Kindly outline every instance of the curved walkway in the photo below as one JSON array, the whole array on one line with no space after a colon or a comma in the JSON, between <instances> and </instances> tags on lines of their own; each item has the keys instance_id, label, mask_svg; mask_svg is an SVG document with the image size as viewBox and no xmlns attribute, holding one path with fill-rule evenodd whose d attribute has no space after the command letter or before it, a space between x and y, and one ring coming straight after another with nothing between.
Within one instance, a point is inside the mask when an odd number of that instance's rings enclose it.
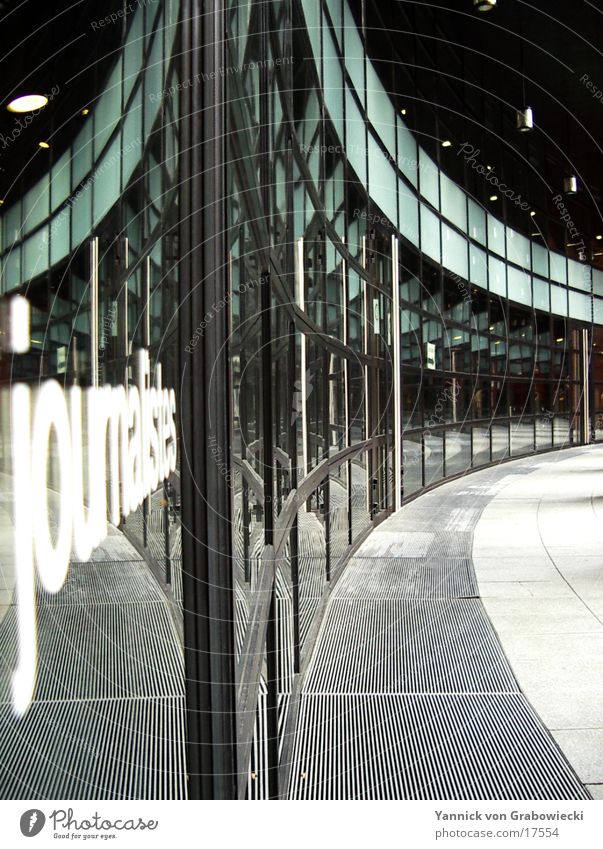
<instances>
[{"instance_id":1,"label":"curved walkway","mask_svg":"<svg viewBox=\"0 0 603 849\"><path fill-rule=\"evenodd\" d=\"M597 446L585 451L563 452L558 462L543 464L528 476L513 480L486 506L474 531L473 560L481 596L520 686L595 799L603 797L603 448Z\"/></svg>"},{"instance_id":2,"label":"curved walkway","mask_svg":"<svg viewBox=\"0 0 603 849\"><path fill-rule=\"evenodd\" d=\"M321 799L382 798L435 799L567 799L590 798L583 782L592 781L575 759L578 776L556 742L570 750L557 727L552 735L520 685L532 673L520 665L531 640L528 633L513 659L519 684L487 612L499 608L501 618L506 615L503 603L507 586L550 579L541 572L519 574L518 561L535 538L519 537L506 521L488 520L487 509L499 510L501 493L527 484L534 495L543 484L576 463L594 469L603 462L603 449L596 447L538 456L495 467L446 484L408 504L378 527L358 551L333 590L317 642L303 678L298 701L288 793L291 798ZM471 556L475 526L479 574L487 605L480 598ZM512 563L500 560L501 549L510 538L514 544ZM528 570L545 568L526 560ZM574 533L565 546L581 542ZM590 610L592 628L598 617ZM498 527L496 543L491 532Z\"/></svg>"}]
</instances>

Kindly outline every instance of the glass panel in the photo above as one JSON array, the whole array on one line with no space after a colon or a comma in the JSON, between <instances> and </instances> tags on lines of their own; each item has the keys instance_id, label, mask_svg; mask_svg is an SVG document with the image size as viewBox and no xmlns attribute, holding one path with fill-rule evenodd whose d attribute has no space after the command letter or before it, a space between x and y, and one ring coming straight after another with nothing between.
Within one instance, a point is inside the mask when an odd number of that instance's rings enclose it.
<instances>
[{"instance_id":1,"label":"glass panel","mask_svg":"<svg viewBox=\"0 0 603 849\"><path fill-rule=\"evenodd\" d=\"M158 29L154 37L149 62L145 70L145 92L144 115L144 131L146 137L150 134L161 104L161 95L164 80L163 71L163 53L162 30ZM163 12L157 25L162 28ZM156 96L151 98L152 93Z\"/></svg>"},{"instance_id":2,"label":"glass panel","mask_svg":"<svg viewBox=\"0 0 603 849\"><path fill-rule=\"evenodd\" d=\"M446 433L446 477L464 473L471 469L471 428L460 428L456 429L449 429Z\"/></svg>"},{"instance_id":3,"label":"glass panel","mask_svg":"<svg viewBox=\"0 0 603 849\"><path fill-rule=\"evenodd\" d=\"M49 216L50 208L50 192L49 175L47 172L25 195L23 202L23 231L28 233Z\"/></svg>"},{"instance_id":4,"label":"glass panel","mask_svg":"<svg viewBox=\"0 0 603 849\"><path fill-rule=\"evenodd\" d=\"M493 424L491 428L492 440L492 461L503 459L509 456L509 430L507 425L497 424Z\"/></svg>"},{"instance_id":5,"label":"glass panel","mask_svg":"<svg viewBox=\"0 0 603 849\"><path fill-rule=\"evenodd\" d=\"M331 575L333 575L337 563L345 554L348 548L349 530L348 524L349 520L348 509L348 463L345 463L334 469L329 478L329 511L328 515L329 537L329 555Z\"/></svg>"},{"instance_id":6,"label":"glass panel","mask_svg":"<svg viewBox=\"0 0 603 849\"><path fill-rule=\"evenodd\" d=\"M397 204L395 172L391 163L382 152L369 131L368 138L369 164L369 181L371 196L377 200L381 209L389 219L393 226L397 227Z\"/></svg>"},{"instance_id":7,"label":"glass panel","mask_svg":"<svg viewBox=\"0 0 603 849\"><path fill-rule=\"evenodd\" d=\"M534 272L544 277L549 277L549 255L547 250L541 245L534 242L532 244L532 268Z\"/></svg>"},{"instance_id":8,"label":"glass panel","mask_svg":"<svg viewBox=\"0 0 603 849\"><path fill-rule=\"evenodd\" d=\"M511 261L526 269L530 269L531 265L530 243L528 239L521 235L511 228L507 226L506 230L507 238L507 258Z\"/></svg>"},{"instance_id":9,"label":"glass panel","mask_svg":"<svg viewBox=\"0 0 603 849\"><path fill-rule=\"evenodd\" d=\"M398 166L400 170L413 186L417 186L418 165L417 154L417 145L414 137L399 117L396 118L398 143Z\"/></svg>"},{"instance_id":10,"label":"glass panel","mask_svg":"<svg viewBox=\"0 0 603 849\"><path fill-rule=\"evenodd\" d=\"M71 186L73 191L82 181L88 174L92 166L93 138L93 122L92 115L89 115L83 128L77 136L73 145L72 176Z\"/></svg>"},{"instance_id":11,"label":"glass panel","mask_svg":"<svg viewBox=\"0 0 603 849\"><path fill-rule=\"evenodd\" d=\"M506 268L504 263L494 257L490 256L489 259L489 291L506 298Z\"/></svg>"},{"instance_id":12,"label":"glass panel","mask_svg":"<svg viewBox=\"0 0 603 849\"><path fill-rule=\"evenodd\" d=\"M46 225L29 238L23 242L23 248L24 280L30 280L39 274L48 269L48 226Z\"/></svg>"},{"instance_id":13,"label":"glass panel","mask_svg":"<svg viewBox=\"0 0 603 849\"><path fill-rule=\"evenodd\" d=\"M79 245L83 240L89 237L92 227L92 217L91 204L92 200L91 183L88 183L86 187L78 194L72 205L72 249Z\"/></svg>"},{"instance_id":14,"label":"glass panel","mask_svg":"<svg viewBox=\"0 0 603 849\"><path fill-rule=\"evenodd\" d=\"M422 439L420 434L414 435L404 436L402 448L403 450L403 480L404 498L408 496L422 488Z\"/></svg>"},{"instance_id":15,"label":"glass panel","mask_svg":"<svg viewBox=\"0 0 603 849\"><path fill-rule=\"evenodd\" d=\"M542 450L550 448L552 445L552 417L549 413L536 418L536 450Z\"/></svg>"},{"instance_id":16,"label":"glass panel","mask_svg":"<svg viewBox=\"0 0 603 849\"><path fill-rule=\"evenodd\" d=\"M440 264L441 260L440 233L440 222L436 215L429 211L425 206L421 204L421 250L430 257Z\"/></svg>"},{"instance_id":17,"label":"glass panel","mask_svg":"<svg viewBox=\"0 0 603 849\"><path fill-rule=\"evenodd\" d=\"M323 89L326 106L339 138L344 140L344 85L342 71L334 41L329 30L325 28L323 32L325 59L324 57L323 82Z\"/></svg>"},{"instance_id":18,"label":"glass panel","mask_svg":"<svg viewBox=\"0 0 603 849\"><path fill-rule=\"evenodd\" d=\"M56 214L50 223L50 259L51 265L59 261L70 253L70 234L71 208L67 206Z\"/></svg>"},{"instance_id":19,"label":"glass panel","mask_svg":"<svg viewBox=\"0 0 603 849\"><path fill-rule=\"evenodd\" d=\"M124 52L124 102L127 101L141 67L142 60L143 38L143 28L144 10L140 7L133 16L130 26Z\"/></svg>"},{"instance_id":20,"label":"glass panel","mask_svg":"<svg viewBox=\"0 0 603 849\"><path fill-rule=\"evenodd\" d=\"M394 111L392 101L383 86L373 67L371 62L367 62L367 115L391 156L395 157L395 138L396 132Z\"/></svg>"},{"instance_id":21,"label":"glass panel","mask_svg":"<svg viewBox=\"0 0 603 849\"><path fill-rule=\"evenodd\" d=\"M113 140L107 151L98 164L92 175L93 185L93 202L94 206L93 213L94 227L99 223L120 196L120 171L121 149L121 133Z\"/></svg>"},{"instance_id":22,"label":"glass panel","mask_svg":"<svg viewBox=\"0 0 603 849\"><path fill-rule=\"evenodd\" d=\"M591 299L590 295L583 294L569 290L569 317L587 322L591 322Z\"/></svg>"},{"instance_id":23,"label":"glass panel","mask_svg":"<svg viewBox=\"0 0 603 849\"><path fill-rule=\"evenodd\" d=\"M471 282L476 284L481 287L487 288L488 277L487 258L486 252L470 244L469 250L470 256L470 261L469 278Z\"/></svg>"},{"instance_id":24,"label":"glass panel","mask_svg":"<svg viewBox=\"0 0 603 849\"><path fill-rule=\"evenodd\" d=\"M427 199L436 209L439 209L439 173L436 165L423 149L419 146L419 162L420 176L419 185L421 195Z\"/></svg>"},{"instance_id":25,"label":"glass panel","mask_svg":"<svg viewBox=\"0 0 603 849\"><path fill-rule=\"evenodd\" d=\"M109 78L106 89L99 99L94 108L94 156L96 160L120 119L122 102L121 97L121 85L122 63L120 57Z\"/></svg>"},{"instance_id":26,"label":"glass panel","mask_svg":"<svg viewBox=\"0 0 603 849\"><path fill-rule=\"evenodd\" d=\"M418 203L416 198L408 187L399 178L398 183L399 215L399 227L400 233L414 245L419 247L418 208Z\"/></svg>"},{"instance_id":27,"label":"glass panel","mask_svg":"<svg viewBox=\"0 0 603 849\"><path fill-rule=\"evenodd\" d=\"M581 263L574 260L568 259L568 280L570 285L588 292L591 290L591 270L589 265L585 263Z\"/></svg>"},{"instance_id":28,"label":"glass panel","mask_svg":"<svg viewBox=\"0 0 603 849\"><path fill-rule=\"evenodd\" d=\"M443 477L443 464L444 440L442 432L433 433L427 429L424 436L425 466L425 487L435 483Z\"/></svg>"},{"instance_id":29,"label":"glass panel","mask_svg":"<svg viewBox=\"0 0 603 849\"><path fill-rule=\"evenodd\" d=\"M366 144L366 132L365 123L361 113L350 91L346 89L346 150L349 163L356 172L361 182L366 185L367 181Z\"/></svg>"},{"instance_id":30,"label":"glass panel","mask_svg":"<svg viewBox=\"0 0 603 849\"><path fill-rule=\"evenodd\" d=\"M551 299L551 312L558 315L567 316L567 289L554 285L550 285Z\"/></svg>"},{"instance_id":31,"label":"glass panel","mask_svg":"<svg viewBox=\"0 0 603 849\"><path fill-rule=\"evenodd\" d=\"M135 96L124 122L123 134L122 165L123 172L122 177L122 186L125 188L137 165L141 158L142 152L142 91L140 88Z\"/></svg>"},{"instance_id":32,"label":"glass panel","mask_svg":"<svg viewBox=\"0 0 603 849\"><path fill-rule=\"evenodd\" d=\"M482 244L486 245L486 212L476 202L469 198L468 203L469 229L469 233L471 237Z\"/></svg>"},{"instance_id":33,"label":"glass panel","mask_svg":"<svg viewBox=\"0 0 603 849\"><path fill-rule=\"evenodd\" d=\"M12 248L3 258L2 277L2 292L6 292L11 290L21 284L21 247L17 246Z\"/></svg>"},{"instance_id":34,"label":"glass panel","mask_svg":"<svg viewBox=\"0 0 603 849\"><path fill-rule=\"evenodd\" d=\"M566 258L563 256L555 252L550 252L550 276L552 280L565 284L567 281Z\"/></svg>"},{"instance_id":35,"label":"glass panel","mask_svg":"<svg viewBox=\"0 0 603 849\"><path fill-rule=\"evenodd\" d=\"M504 257L505 255L505 235L504 226L499 220L488 214L487 218L488 230L488 246L490 250Z\"/></svg>"},{"instance_id":36,"label":"glass panel","mask_svg":"<svg viewBox=\"0 0 603 849\"><path fill-rule=\"evenodd\" d=\"M441 209L442 215L464 232L467 232L467 198L465 192L443 173L440 173Z\"/></svg>"},{"instance_id":37,"label":"glass panel","mask_svg":"<svg viewBox=\"0 0 603 849\"><path fill-rule=\"evenodd\" d=\"M511 452L513 456L529 454L533 452L534 448L534 424L532 419L527 419L517 422L512 422L510 427L511 435Z\"/></svg>"},{"instance_id":38,"label":"glass panel","mask_svg":"<svg viewBox=\"0 0 603 849\"><path fill-rule=\"evenodd\" d=\"M340 48L343 46L342 31L342 4L341 0L327 0L327 7L330 13L332 23L335 31L335 35Z\"/></svg>"},{"instance_id":39,"label":"glass panel","mask_svg":"<svg viewBox=\"0 0 603 849\"><path fill-rule=\"evenodd\" d=\"M533 277L533 289L534 307L540 309L548 311L550 308L550 285L548 281Z\"/></svg>"},{"instance_id":40,"label":"glass panel","mask_svg":"<svg viewBox=\"0 0 603 849\"><path fill-rule=\"evenodd\" d=\"M593 281L593 289L594 293L598 295L603 296L603 271L592 269Z\"/></svg>"},{"instance_id":41,"label":"glass panel","mask_svg":"<svg viewBox=\"0 0 603 849\"><path fill-rule=\"evenodd\" d=\"M3 224L3 247L6 248L10 246L16 241L22 238L23 234L22 229L22 202L19 200L9 208L2 218Z\"/></svg>"},{"instance_id":42,"label":"glass panel","mask_svg":"<svg viewBox=\"0 0 603 849\"><path fill-rule=\"evenodd\" d=\"M344 8L345 32L344 31L345 44L346 66L353 85L359 96L362 103L364 100L364 73L365 53L352 13L346 2Z\"/></svg>"},{"instance_id":43,"label":"glass panel","mask_svg":"<svg viewBox=\"0 0 603 849\"><path fill-rule=\"evenodd\" d=\"M526 305L531 306L532 302L531 285L531 280L530 275L510 265L507 268L508 274L508 296L509 300L513 300Z\"/></svg>"},{"instance_id":44,"label":"glass panel","mask_svg":"<svg viewBox=\"0 0 603 849\"><path fill-rule=\"evenodd\" d=\"M352 540L354 544L371 526L371 520L368 505L369 500L368 477L366 465L366 455L363 453L351 461L350 466L351 490L352 525Z\"/></svg>"},{"instance_id":45,"label":"glass panel","mask_svg":"<svg viewBox=\"0 0 603 849\"><path fill-rule=\"evenodd\" d=\"M466 239L461 236L442 222L442 264L447 268L459 275L464 279L468 279L468 258L467 243Z\"/></svg>"},{"instance_id":46,"label":"glass panel","mask_svg":"<svg viewBox=\"0 0 603 849\"><path fill-rule=\"evenodd\" d=\"M473 466L479 466L484 465L490 462L490 430L486 427L473 427Z\"/></svg>"},{"instance_id":47,"label":"glass panel","mask_svg":"<svg viewBox=\"0 0 603 849\"><path fill-rule=\"evenodd\" d=\"M70 167L71 151L67 150L52 167L51 174L51 209L55 210L69 197L70 191Z\"/></svg>"}]
</instances>

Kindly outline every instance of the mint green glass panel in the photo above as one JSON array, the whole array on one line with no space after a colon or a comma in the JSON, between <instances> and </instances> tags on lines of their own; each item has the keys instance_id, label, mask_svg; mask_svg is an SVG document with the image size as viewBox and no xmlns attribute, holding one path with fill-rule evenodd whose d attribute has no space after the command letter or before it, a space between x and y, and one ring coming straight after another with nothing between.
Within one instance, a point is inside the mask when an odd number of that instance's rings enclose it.
<instances>
[{"instance_id":1,"label":"mint green glass panel","mask_svg":"<svg viewBox=\"0 0 603 849\"><path fill-rule=\"evenodd\" d=\"M342 69L337 54L336 46L329 30L325 28L323 35L324 42L323 89L326 106L339 138L343 141L344 135L344 89Z\"/></svg>"},{"instance_id":2,"label":"mint green glass panel","mask_svg":"<svg viewBox=\"0 0 603 849\"><path fill-rule=\"evenodd\" d=\"M487 217L488 237L488 246L490 250L504 257L505 255L505 234L504 225L498 220L488 213Z\"/></svg>"},{"instance_id":3,"label":"mint green glass panel","mask_svg":"<svg viewBox=\"0 0 603 849\"><path fill-rule=\"evenodd\" d=\"M25 195L23 199L23 233L29 232L48 217L50 209L50 190L49 175L47 172Z\"/></svg>"},{"instance_id":4,"label":"mint green glass panel","mask_svg":"<svg viewBox=\"0 0 603 849\"><path fill-rule=\"evenodd\" d=\"M91 113L86 119L81 131L78 134L73 144L72 174L71 185L72 192L81 183L91 170L92 164L93 142L93 119Z\"/></svg>"},{"instance_id":5,"label":"mint green glass panel","mask_svg":"<svg viewBox=\"0 0 603 849\"><path fill-rule=\"evenodd\" d=\"M425 254L439 263L441 262L440 225L438 217L421 204L420 214L421 228L421 249Z\"/></svg>"},{"instance_id":6,"label":"mint green glass panel","mask_svg":"<svg viewBox=\"0 0 603 849\"><path fill-rule=\"evenodd\" d=\"M342 4L341 0L327 0L327 7L329 11L335 32L336 40L341 50L343 46L342 33Z\"/></svg>"},{"instance_id":7,"label":"mint green glass panel","mask_svg":"<svg viewBox=\"0 0 603 849\"><path fill-rule=\"evenodd\" d=\"M397 210L396 177L393 166L369 132L368 137L369 163L369 179L370 195L389 219L393 226L397 227Z\"/></svg>"},{"instance_id":8,"label":"mint green glass panel","mask_svg":"<svg viewBox=\"0 0 603 849\"><path fill-rule=\"evenodd\" d=\"M164 88L163 57L163 35L160 28L154 35L149 62L145 71L144 131L146 138L150 134L161 105L161 94ZM159 20L159 27L162 27L163 16ZM154 93L153 99L149 96Z\"/></svg>"},{"instance_id":9,"label":"mint green glass panel","mask_svg":"<svg viewBox=\"0 0 603 849\"><path fill-rule=\"evenodd\" d=\"M433 205L437 209L439 209L439 173L436 165L430 157L419 146L419 170L420 172L419 185L421 195Z\"/></svg>"},{"instance_id":10,"label":"mint green glass panel","mask_svg":"<svg viewBox=\"0 0 603 849\"><path fill-rule=\"evenodd\" d=\"M344 14L345 30L344 34L345 44L346 66L353 85L362 103L364 103L364 91L365 85L364 81L365 51L356 26L355 21L347 3L344 3Z\"/></svg>"},{"instance_id":11,"label":"mint green glass panel","mask_svg":"<svg viewBox=\"0 0 603 849\"><path fill-rule=\"evenodd\" d=\"M419 244L418 203L416 197L409 188L402 180L398 179L399 230L402 235L415 246L419 248Z\"/></svg>"},{"instance_id":12,"label":"mint green glass panel","mask_svg":"<svg viewBox=\"0 0 603 849\"><path fill-rule=\"evenodd\" d=\"M594 311L594 322L598 324L603 324L603 300L595 298L593 303Z\"/></svg>"},{"instance_id":13,"label":"mint green glass panel","mask_svg":"<svg viewBox=\"0 0 603 849\"><path fill-rule=\"evenodd\" d=\"M391 156L395 157L396 134L395 117L392 100L384 88L370 61L367 65L367 86L366 90L368 119L375 129Z\"/></svg>"},{"instance_id":14,"label":"mint green glass panel","mask_svg":"<svg viewBox=\"0 0 603 849\"><path fill-rule=\"evenodd\" d=\"M51 198L51 210L55 210L64 203L69 196L70 190L70 167L71 151L70 149L65 152L53 166L51 170L51 182L50 186Z\"/></svg>"},{"instance_id":15,"label":"mint green glass panel","mask_svg":"<svg viewBox=\"0 0 603 849\"><path fill-rule=\"evenodd\" d=\"M550 289L551 291L551 312L557 315L563 316L567 316L567 289L556 285L551 285Z\"/></svg>"},{"instance_id":16,"label":"mint green glass panel","mask_svg":"<svg viewBox=\"0 0 603 849\"><path fill-rule=\"evenodd\" d=\"M57 213L50 222L50 262L52 266L70 253L70 234L71 208L67 205Z\"/></svg>"},{"instance_id":17,"label":"mint green glass panel","mask_svg":"<svg viewBox=\"0 0 603 849\"><path fill-rule=\"evenodd\" d=\"M92 182L88 182L74 200L72 207L72 250L89 237L92 227L92 211L91 207L92 201Z\"/></svg>"},{"instance_id":18,"label":"mint green glass panel","mask_svg":"<svg viewBox=\"0 0 603 849\"><path fill-rule=\"evenodd\" d=\"M476 202L469 198L468 205L469 235L474 239L484 245L486 245L486 212Z\"/></svg>"},{"instance_id":19,"label":"mint green glass panel","mask_svg":"<svg viewBox=\"0 0 603 849\"><path fill-rule=\"evenodd\" d=\"M586 322L591 322L591 299L590 295L584 294L577 292L569 291L569 317Z\"/></svg>"},{"instance_id":20,"label":"mint green glass panel","mask_svg":"<svg viewBox=\"0 0 603 849\"><path fill-rule=\"evenodd\" d=\"M584 291L590 292L591 286L591 271L590 266L585 263L581 263L571 259L568 259L568 279L569 285L583 290Z\"/></svg>"},{"instance_id":21,"label":"mint green glass panel","mask_svg":"<svg viewBox=\"0 0 603 849\"><path fill-rule=\"evenodd\" d=\"M397 159L399 169L414 187L417 188L418 178L418 156L417 145L414 137L399 116L396 116L398 146Z\"/></svg>"},{"instance_id":22,"label":"mint green glass panel","mask_svg":"<svg viewBox=\"0 0 603 849\"><path fill-rule=\"evenodd\" d=\"M350 91L346 89L346 152L349 163L356 172L361 182L366 185L367 179L366 146L367 148L365 123L361 113Z\"/></svg>"},{"instance_id":23,"label":"mint green glass panel","mask_svg":"<svg viewBox=\"0 0 603 849\"><path fill-rule=\"evenodd\" d=\"M468 251L467 242L465 238L461 236L442 222L442 264L447 268L464 279L468 279Z\"/></svg>"},{"instance_id":24,"label":"mint green glass panel","mask_svg":"<svg viewBox=\"0 0 603 849\"><path fill-rule=\"evenodd\" d=\"M22 202L20 200L11 206L3 217L4 230L3 237L3 242L4 248L9 247L16 241L22 238L23 233L22 228Z\"/></svg>"},{"instance_id":25,"label":"mint green glass panel","mask_svg":"<svg viewBox=\"0 0 603 849\"><path fill-rule=\"evenodd\" d=\"M142 92L140 88L136 94L129 109L124 121L122 148L122 186L125 188L142 155L143 142L142 133Z\"/></svg>"},{"instance_id":26,"label":"mint green glass panel","mask_svg":"<svg viewBox=\"0 0 603 849\"><path fill-rule=\"evenodd\" d=\"M469 253L470 257L469 278L471 282L483 288L487 288L488 280L488 275L487 256L486 252L470 244Z\"/></svg>"},{"instance_id":27,"label":"mint green glass panel","mask_svg":"<svg viewBox=\"0 0 603 849\"><path fill-rule=\"evenodd\" d=\"M4 256L2 266L2 292L7 292L21 285L21 246L11 248L10 252Z\"/></svg>"},{"instance_id":28,"label":"mint green glass panel","mask_svg":"<svg viewBox=\"0 0 603 849\"><path fill-rule=\"evenodd\" d=\"M551 279L561 283L566 284L567 280L566 257L563 256L555 252L550 252L550 275Z\"/></svg>"},{"instance_id":29,"label":"mint green glass panel","mask_svg":"<svg viewBox=\"0 0 603 849\"><path fill-rule=\"evenodd\" d=\"M117 125L121 115L122 107L122 61L120 56L109 77L106 89L93 109L94 115L94 156L95 160L99 157L111 134Z\"/></svg>"},{"instance_id":30,"label":"mint green glass panel","mask_svg":"<svg viewBox=\"0 0 603 849\"><path fill-rule=\"evenodd\" d=\"M507 243L507 259L528 270L531 268L531 258L530 243L528 239L521 235L511 228L506 227Z\"/></svg>"},{"instance_id":31,"label":"mint green glass panel","mask_svg":"<svg viewBox=\"0 0 603 849\"><path fill-rule=\"evenodd\" d=\"M467 195L457 185L444 174L440 172L440 194L441 212L444 217L464 232L467 232Z\"/></svg>"},{"instance_id":32,"label":"mint green glass panel","mask_svg":"<svg viewBox=\"0 0 603 849\"><path fill-rule=\"evenodd\" d=\"M321 49L320 48L321 22L321 5L320 0L303 0L303 10L307 28L314 57L317 61L318 68L320 68Z\"/></svg>"},{"instance_id":33,"label":"mint green glass panel","mask_svg":"<svg viewBox=\"0 0 603 849\"><path fill-rule=\"evenodd\" d=\"M119 133L97 165L92 176L94 182L93 189L93 222L95 227L112 207L119 197L120 193L121 147L121 133Z\"/></svg>"},{"instance_id":34,"label":"mint green glass panel","mask_svg":"<svg viewBox=\"0 0 603 849\"><path fill-rule=\"evenodd\" d=\"M533 279L533 304L534 308L548 311L550 308L550 285L548 281L535 277Z\"/></svg>"},{"instance_id":35,"label":"mint green glass panel","mask_svg":"<svg viewBox=\"0 0 603 849\"><path fill-rule=\"evenodd\" d=\"M490 255L488 259L489 277L489 292L496 294L506 298L506 267L504 262Z\"/></svg>"},{"instance_id":36,"label":"mint green glass panel","mask_svg":"<svg viewBox=\"0 0 603 849\"><path fill-rule=\"evenodd\" d=\"M510 265L507 267L508 289L508 297L509 299L528 306L532 306L532 302L531 279L530 275Z\"/></svg>"},{"instance_id":37,"label":"mint green glass panel","mask_svg":"<svg viewBox=\"0 0 603 849\"><path fill-rule=\"evenodd\" d=\"M592 269L593 281L593 289L594 293L603 297L603 271L595 269Z\"/></svg>"},{"instance_id":38,"label":"mint green glass panel","mask_svg":"<svg viewBox=\"0 0 603 849\"><path fill-rule=\"evenodd\" d=\"M541 245L534 242L532 242L532 270L536 273L544 277L549 277L549 257L548 250Z\"/></svg>"},{"instance_id":39,"label":"mint green glass panel","mask_svg":"<svg viewBox=\"0 0 603 849\"><path fill-rule=\"evenodd\" d=\"M124 50L124 103L129 96L142 66L144 9L140 7L133 16L128 33L127 39ZM172 5L168 3L168 8Z\"/></svg>"},{"instance_id":40,"label":"mint green glass panel","mask_svg":"<svg viewBox=\"0 0 603 849\"><path fill-rule=\"evenodd\" d=\"M24 280L31 280L48 269L49 261L49 247L48 243L49 235L49 229L47 224L32 236L25 240L22 247L22 255L24 271Z\"/></svg>"}]
</instances>

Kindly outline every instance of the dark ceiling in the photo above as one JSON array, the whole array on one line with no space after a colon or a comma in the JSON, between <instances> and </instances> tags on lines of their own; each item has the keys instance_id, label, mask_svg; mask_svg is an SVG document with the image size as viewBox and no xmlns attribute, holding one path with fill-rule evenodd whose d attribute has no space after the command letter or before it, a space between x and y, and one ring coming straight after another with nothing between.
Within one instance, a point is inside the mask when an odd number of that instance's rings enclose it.
<instances>
[{"instance_id":1,"label":"dark ceiling","mask_svg":"<svg viewBox=\"0 0 603 849\"><path fill-rule=\"evenodd\" d=\"M496 8L484 14L474 11L473 0L367 0L364 14L370 51L381 63L381 70L408 111L409 119L427 147L438 154L443 168L459 179L453 147L447 161L435 137L450 136L455 143L470 142L505 177L513 177L515 167L517 186L537 208L545 204L541 186L558 192L567 173L580 176L580 193L570 202L579 217L598 233L601 229L603 182L603 42L603 10L600 4L583 0L498 0ZM515 128L515 109L525 105L533 106L535 130L520 135ZM358 20L362 14L363 0L354 3ZM393 43L393 54L389 54L386 41Z\"/></svg>"},{"instance_id":2,"label":"dark ceiling","mask_svg":"<svg viewBox=\"0 0 603 849\"><path fill-rule=\"evenodd\" d=\"M42 4L33 0L4 0L0 5L0 196L7 204L40 176L68 145L83 120L82 109L92 103L102 89L102 84L120 42L124 20L104 27L93 26L99 19L104 18L122 4L116 0L68 2ZM36 92L49 95L55 93L47 106L24 123L25 116L7 112L6 104L19 94ZM51 147L46 150L38 148L39 141L47 141Z\"/></svg>"}]
</instances>

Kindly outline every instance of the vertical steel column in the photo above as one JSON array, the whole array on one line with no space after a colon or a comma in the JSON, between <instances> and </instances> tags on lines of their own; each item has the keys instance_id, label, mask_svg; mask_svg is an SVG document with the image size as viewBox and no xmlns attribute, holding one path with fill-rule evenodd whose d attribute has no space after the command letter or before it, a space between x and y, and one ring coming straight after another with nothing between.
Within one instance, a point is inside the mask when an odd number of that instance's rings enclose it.
<instances>
[{"instance_id":1,"label":"vertical steel column","mask_svg":"<svg viewBox=\"0 0 603 849\"><path fill-rule=\"evenodd\" d=\"M98 246L99 241L98 237L93 237L90 243L90 339L91 350L90 353L91 383L92 387L97 388L99 384L99 293L98 258L99 253Z\"/></svg>"},{"instance_id":2,"label":"vertical steel column","mask_svg":"<svg viewBox=\"0 0 603 849\"><path fill-rule=\"evenodd\" d=\"M392 235L392 335L393 361L392 365L393 381L393 400L394 460L394 510L400 509L402 501L402 433L401 388L401 356L399 274L399 243L397 238Z\"/></svg>"},{"instance_id":3,"label":"vertical steel column","mask_svg":"<svg viewBox=\"0 0 603 849\"><path fill-rule=\"evenodd\" d=\"M228 342L228 310L219 310L194 349L189 341L209 309L228 295L226 228L225 78L215 71L225 67L225 6L223 0L184 0L182 8L182 79L194 81L181 92L180 213L181 265L180 269L181 445L181 489L183 536L183 605L186 683L188 796L192 799L222 799L237 798L235 662L231 524L232 505L229 485L213 460L210 445L219 445L230 468L231 393Z\"/></svg>"}]
</instances>

